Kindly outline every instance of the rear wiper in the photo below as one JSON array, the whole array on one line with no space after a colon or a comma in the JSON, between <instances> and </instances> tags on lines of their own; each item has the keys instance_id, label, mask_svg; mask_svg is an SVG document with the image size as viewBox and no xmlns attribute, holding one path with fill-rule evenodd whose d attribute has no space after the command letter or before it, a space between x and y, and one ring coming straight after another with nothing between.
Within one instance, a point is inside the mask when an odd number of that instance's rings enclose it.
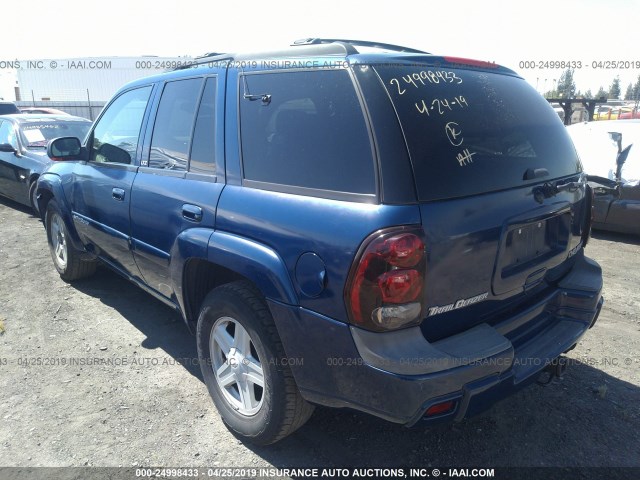
<instances>
[{"instance_id":1,"label":"rear wiper","mask_svg":"<svg viewBox=\"0 0 640 480\"><path fill-rule=\"evenodd\" d=\"M563 184L559 185L556 183L545 182L543 185L539 186L533 188L533 193L535 200L539 203L543 203L544 199L552 197L556 195L561 192L566 191L574 192L580 188L582 184L579 182L570 182Z\"/></svg>"}]
</instances>

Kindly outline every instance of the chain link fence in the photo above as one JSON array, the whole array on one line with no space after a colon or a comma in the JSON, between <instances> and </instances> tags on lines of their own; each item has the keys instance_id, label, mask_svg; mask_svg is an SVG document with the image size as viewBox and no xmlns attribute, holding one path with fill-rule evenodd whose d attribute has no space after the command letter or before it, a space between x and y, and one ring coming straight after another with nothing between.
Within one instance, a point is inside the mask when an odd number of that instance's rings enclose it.
<instances>
[{"instance_id":1,"label":"chain link fence","mask_svg":"<svg viewBox=\"0 0 640 480\"><path fill-rule=\"evenodd\" d=\"M54 109L91 120L95 120L107 102L103 100L93 100L89 89L84 90L70 89L69 90L57 90L54 95L33 90L19 92L19 98L15 103L20 108Z\"/></svg>"}]
</instances>

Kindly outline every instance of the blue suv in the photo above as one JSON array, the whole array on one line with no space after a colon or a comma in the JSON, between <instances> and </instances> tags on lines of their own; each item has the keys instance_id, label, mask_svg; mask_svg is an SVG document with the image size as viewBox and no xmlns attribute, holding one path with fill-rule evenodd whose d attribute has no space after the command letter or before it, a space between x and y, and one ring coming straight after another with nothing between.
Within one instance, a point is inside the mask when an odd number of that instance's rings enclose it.
<instances>
[{"instance_id":1,"label":"blue suv","mask_svg":"<svg viewBox=\"0 0 640 480\"><path fill-rule=\"evenodd\" d=\"M571 348L596 321L601 307L602 274L598 264L583 254L590 234L592 195L573 146L555 112L536 91L512 71L492 63L433 55L406 47L344 40L306 39L285 50L248 55L210 55L178 70L131 82L114 95L84 140L62 137L49 143L49 156L59 159L39 179L37 194L55 268L66 282L91 275L100 261L177 311L196 337L203 378L225 424L242 438L260 444L274 443L303 425L316 405L353 408L404 425L466 418L533 380Z\"/></svg>"}]
</instances>

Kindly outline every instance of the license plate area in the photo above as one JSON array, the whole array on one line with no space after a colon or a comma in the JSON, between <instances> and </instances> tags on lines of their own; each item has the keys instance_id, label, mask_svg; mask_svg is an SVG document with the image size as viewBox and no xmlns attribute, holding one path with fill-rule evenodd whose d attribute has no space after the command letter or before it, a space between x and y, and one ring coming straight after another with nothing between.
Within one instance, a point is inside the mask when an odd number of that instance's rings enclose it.
<instances>
[{"instance_id":1,"label":"license plate area","mask_svg":"<svg viewBox=\"0 0 640 480\"><path fill-rule=\"evenodd\" d=\"M571 215L569 211L549 217L526 223L508 225L503 233L499 255L493 281L493 290L496 295L528 288L542 280L547 269L555 267L565 259L571 235Z\"/></svg>"}]
</instances>

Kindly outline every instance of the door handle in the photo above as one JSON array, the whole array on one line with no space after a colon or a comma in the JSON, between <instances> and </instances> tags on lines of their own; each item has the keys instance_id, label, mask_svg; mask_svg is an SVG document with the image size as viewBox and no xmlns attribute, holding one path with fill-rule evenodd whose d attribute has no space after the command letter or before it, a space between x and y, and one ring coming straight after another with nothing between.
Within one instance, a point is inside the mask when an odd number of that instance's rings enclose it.
<instances>
[{"instance_id":1,"label":"door handle","mask_svg":"<svg viewBox=\"0 0 640 480\"><path fill-rule=\"evenodd\" d=\"M124 201L125 197L125 190L120 188L113 188L112 191L112 198L118 201Z\"/></svg>"},{"instance_id":2,"label":"door handle","mask_svg":"<svg viewBox=\"0 0 640 480\"><path fill-rule=\"evenodd\" d=\"M202 208L198 206L189 204L184 204L182 207L182 217L190 221L199 222L202 220L203 212Z\"/></svg>"}]
</instances>

